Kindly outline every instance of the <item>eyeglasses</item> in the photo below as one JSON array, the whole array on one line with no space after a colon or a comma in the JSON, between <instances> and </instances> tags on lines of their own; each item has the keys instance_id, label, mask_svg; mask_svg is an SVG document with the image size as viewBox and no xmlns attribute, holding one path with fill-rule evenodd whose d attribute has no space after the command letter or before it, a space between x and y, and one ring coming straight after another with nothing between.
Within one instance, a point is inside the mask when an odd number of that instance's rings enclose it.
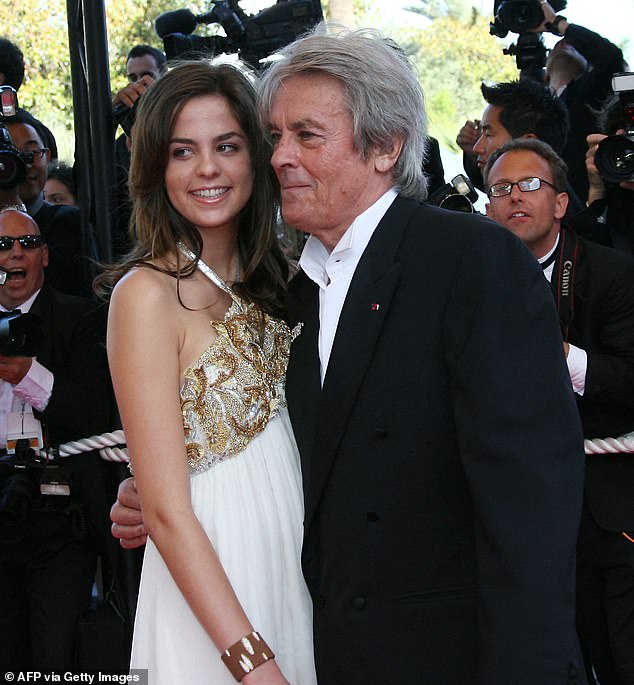
<instances>
[{"instance_id":1,"label":"eyeglasses","mask_svg":"<svg viewBox=\"0 0 634 685\"><path fill-rule=\"evenodd\" d=\"M38 248L44 245L44 238L40 235L24 235L19 237L5 236L0 236L0 251L7 251L12 249L14 241L17 241L23 249L28 250Z\"/></svg>"},{"instance_id":2,"label":"eyeglasses","mask_svg":"<svg viewBox=\"0 0 634 685\"><path fill-rule=\"evenodd\" d=\"M31 149L27 149L22 151L21 155L23 159L26 164L31 164L37 160L41 160L45 155L47 151L47 148L35 148Z\"/></svg>"},{"instance_id":3,"label":"eyeglasses","mask_svg":"<svg viewBox=\"0 0 634 685\"><path fill-rule=\"evenodd\" d=\"M552 188L557 192L559 192L553 184L545 180L538 177L529 177L527 178L521 179L516 182L503 182L491 185L487 194L489 198L494 197L501 197L511 194L513 186L517 186L521 192L531 192L541 189L542 183Z\"/></svg>"}]
</instances>

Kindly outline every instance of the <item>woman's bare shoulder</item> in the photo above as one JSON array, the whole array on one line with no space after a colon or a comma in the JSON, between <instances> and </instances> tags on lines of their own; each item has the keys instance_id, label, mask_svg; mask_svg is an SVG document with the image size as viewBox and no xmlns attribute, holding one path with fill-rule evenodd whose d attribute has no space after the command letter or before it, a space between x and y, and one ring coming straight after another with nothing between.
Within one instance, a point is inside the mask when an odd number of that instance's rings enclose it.
<instances>
[{"instance_id":1,"label":"woman's bare shoulder","mask_svg":"<svg viewBox=\"0 0 634 685\"><path fill-rule=\"evenodd\" d=\"M176 279L166 273L149 265L134 267L119 280L114 288L112 296L113 305L122 300L128 305L132 305L137 301L149 306L153 303L162 303L165 307L174 300L176 289Z\"/></svg>"}]
</instances>

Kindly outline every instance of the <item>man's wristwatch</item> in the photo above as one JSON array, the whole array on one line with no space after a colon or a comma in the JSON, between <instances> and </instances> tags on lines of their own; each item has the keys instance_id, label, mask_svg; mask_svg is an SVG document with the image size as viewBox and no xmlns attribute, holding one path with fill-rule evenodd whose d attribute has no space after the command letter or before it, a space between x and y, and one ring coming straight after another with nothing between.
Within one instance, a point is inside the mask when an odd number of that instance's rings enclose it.
<instances>
[{"instance_id":1,"label":"man's wristwatch","mask_svg":"<svg viewBox=\"0 0 634 685\"><path fill-rule=\"evenodd\" d=\"M545 24L546 29L555 35L559 36L563 36L563 33L559 30L559 26L562 21L567 21L567 18L558 14L552 21Z\"/></svg>"}]
</instances>

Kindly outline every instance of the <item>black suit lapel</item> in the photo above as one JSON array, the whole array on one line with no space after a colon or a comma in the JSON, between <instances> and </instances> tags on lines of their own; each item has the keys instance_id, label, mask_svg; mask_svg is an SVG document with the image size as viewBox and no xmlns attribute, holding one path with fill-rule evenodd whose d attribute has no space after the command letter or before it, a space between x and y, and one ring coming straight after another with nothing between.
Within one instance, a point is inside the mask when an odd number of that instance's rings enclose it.
<instances>
[{"instance_id":1,"label":"black suit lapel","mask_svg":"<svg viewBox=\"0 0 634 685\"><path fill-rule=\"evenodd\" d=\"M36 359L45 366L50 368L53 361L54 351L54 346L56 337L52 327L54 318L52 314L52 304L49 289L44 285L40 292L34 301L29 311L38 317L42 330L42 339L40 347L36 356Z\"/></svg>"},{"instance_id":2,"label":"black suit lapel","mask_svg":"<svg viewBox=\"0 0 634 685\"><path fill-rule=\"evenodd\" d=\"M357 267L341 312L321 396L312 456L310 460L310 470L304 473L306 516L305 521L308 526L316 508L339 444L345 432L351 411L372 358L383 325L387 317L400 274L400 266L396 260L396 254L404 229L412 215L418 208L417 203L397 199L380 222Z\"/></svg>"},{"instance_id":3,"label":"black suit lapel","mask_svg":"<svg viewBox=\"0 0 634 685\"><path fill-rule=\"evenodd\" d=\"M293 280L289 289L288 305L290 326L296 336L292 343L286 378L286 393L292 425L302 461L302 474L308 474L317 419L321 389L320 366L318 348L319 318L319 288L301 271Z\"/></svg>"}]
</instances>

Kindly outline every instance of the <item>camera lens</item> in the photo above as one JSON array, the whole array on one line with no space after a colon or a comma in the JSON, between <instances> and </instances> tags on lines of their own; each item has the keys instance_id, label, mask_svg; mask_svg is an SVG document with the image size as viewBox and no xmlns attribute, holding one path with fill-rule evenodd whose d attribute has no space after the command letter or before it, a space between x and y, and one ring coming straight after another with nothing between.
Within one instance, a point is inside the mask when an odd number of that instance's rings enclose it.
<instances>
[{"instance_id":1,"label":"camera lens","mask_svg":"<svg viewBox=\"0 0 634 685\"><path fill-rule=\"evenodd\" d=\"M623 181L634 181L634 137L627 135L619 135L615 136L610 136L602 140L599 145L595 157L595 162L601 176L605 181L613 183L619 183Z\"/></svg>"},{"instance_id":2,"label":"camera lens","mask_svg":"<svg viewBox=\"0 0 634 685\"><path fill-rule=\"evenodd\" d=\"M518 33L522 33L539 26L542 22L544 17L539 0L504 0L500 5L498 9L497 16L500 22L512 32Z\"/></svg>"},{"instance_id":3,"label":"camera lens","mask_svg":"<svg viewBox=\"0 0 634 685\"><path fill-rule=\"evenodd\" d=\"M0 150L0 188L4 189L16 187L25 177L25 169L24 162L13 152Z\"/></svg>"}]
</instances>

